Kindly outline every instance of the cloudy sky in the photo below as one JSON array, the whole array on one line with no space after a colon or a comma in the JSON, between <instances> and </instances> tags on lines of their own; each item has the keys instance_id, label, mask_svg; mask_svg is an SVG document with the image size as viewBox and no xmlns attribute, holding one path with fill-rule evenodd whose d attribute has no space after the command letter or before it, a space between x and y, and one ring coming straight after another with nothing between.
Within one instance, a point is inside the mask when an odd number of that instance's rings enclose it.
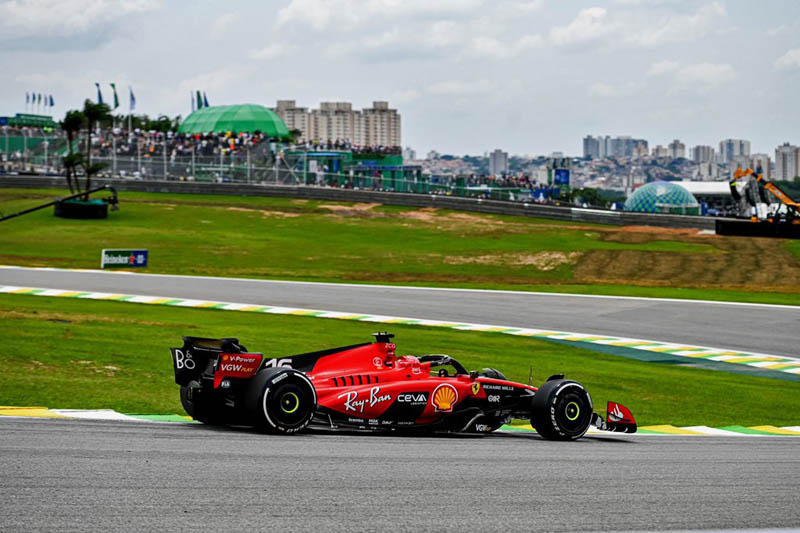
<instances>
[{"instance_id":1,"label":"cloudy sky","mask_svg":"<svg viewBox=\"0 0 800 533\"><path fill-rule=\"evenodd\" d=\"M56 118L95 94L94 81L103 82L106 100L110 97L109 81L118 83L123 110L127 110L127 86L134 87L138 112L186 116L190 111L190 91L206 90L211 104L257 103L274 107L275 99L294 99L302 106L317 107L320 101L350 101L358 108L370 106L373 100L387 100L403 114L403 143L423 153L430 149L457 154L480 154L498 147L517 154L581 153L581 138L587 134L632 135L662 145L677 137L689 145L717 143L727 137L751 139L753 151L773 153L775 146L785 141L800 143L800 1L617 0L605 2L542 0L247 0L232 2L197 0L0 0L0 116L23 111L26 90L54 94Z\"/></svg>"}]
</instances>

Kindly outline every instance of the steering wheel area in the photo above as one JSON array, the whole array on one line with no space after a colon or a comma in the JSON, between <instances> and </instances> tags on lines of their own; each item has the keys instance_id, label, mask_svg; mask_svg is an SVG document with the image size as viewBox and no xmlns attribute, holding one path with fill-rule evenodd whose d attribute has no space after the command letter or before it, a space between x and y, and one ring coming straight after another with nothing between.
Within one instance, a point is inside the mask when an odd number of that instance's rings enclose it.
<instances>
[{"instance_id":1,"label":"steering wheel area","mask_svg":"<svg viewBox=\"0 0 800 533\"><path fill-rule=\"evenodd\" d=\"M456 372L456 375L467 375L468 371L458 361L451 357L443 354L431 354L418 357L420 363L430 363L430 368L432 369L436 367L450 366L454 368ZM440 368L438 372L438 377L448 377L449 375L446 368Z\"/></svg>"}]
</instances>

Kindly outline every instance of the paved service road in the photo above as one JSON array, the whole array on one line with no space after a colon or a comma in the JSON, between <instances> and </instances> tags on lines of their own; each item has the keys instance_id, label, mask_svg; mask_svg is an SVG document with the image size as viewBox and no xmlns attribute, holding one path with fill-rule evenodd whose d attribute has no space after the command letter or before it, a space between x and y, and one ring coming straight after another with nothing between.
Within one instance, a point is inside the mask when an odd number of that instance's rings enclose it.
<instances>
[{"instance_id":1,"label":"paved service road","mask_svg":"<svg viewBox=\"0 0 800 533\"><path fill-rule=\"evenodd\" d=\"M800 307L729 304L723 303L607 297L587 297L572 295L491 291L447 290L382 286L366 286L217 278L89 272L55 271L15 268L0 270L0 285L8 285L161 296L375 314L590 333L620 336L791 356L797 356L797 332L800 327Z\"/></svg>"},{"instance_id":2,"label":"paved service road","mask_svg":"<svg viewBox=\"0 0 800 533\"><path fill-rule=\"evenodd\" d=\"M800 527L798 439L775 437L756 438L615 436L608 438L589 437L573 443L546 442L533 435L501 435L479 438L416 438L316 433L288 437L259 435L248 431L187 425L0 418L0 496L2 500L1 530L173 530L182 529L244 531L258 529L321 531L384 530L390 531L447 530L477 531L490 530L552 531Z\"/></svg>"}]
</instances>

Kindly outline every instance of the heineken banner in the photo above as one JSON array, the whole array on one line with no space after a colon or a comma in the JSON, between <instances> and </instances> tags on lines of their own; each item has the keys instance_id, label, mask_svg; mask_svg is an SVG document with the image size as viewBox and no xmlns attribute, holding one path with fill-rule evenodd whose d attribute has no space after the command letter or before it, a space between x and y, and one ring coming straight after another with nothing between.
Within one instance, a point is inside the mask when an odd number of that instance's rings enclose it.
<instances>
[{"instance_id":1,"label":"heineken banner","mask_svg":"<svg viewBox=\"0 0 800 533\"><path fill-rule=\"evenodd\" d=\"M101 268L119 268L142 267L146 267L148 259L148 250L144 249L135 250L127 249L102 249Z\"/></svg>"}]
</instances>

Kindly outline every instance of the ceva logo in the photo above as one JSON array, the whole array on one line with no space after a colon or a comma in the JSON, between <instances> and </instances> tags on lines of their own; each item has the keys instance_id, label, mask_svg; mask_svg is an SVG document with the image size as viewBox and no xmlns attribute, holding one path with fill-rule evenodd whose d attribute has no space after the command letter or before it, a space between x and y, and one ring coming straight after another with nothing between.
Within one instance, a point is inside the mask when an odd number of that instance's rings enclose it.
<instances>
[{"instance_id":1,"label":"ceva logo","mask_svg":"<svg viewBox=\"0 0 800 533\"><path fill-rule=\"evenodd\" d=\"M432 395L432 401L435 411L440 412L451 412L455 403L458 401L458 392L451 384L440 384L434 391Z\"/></svg>"}]
</instances>

